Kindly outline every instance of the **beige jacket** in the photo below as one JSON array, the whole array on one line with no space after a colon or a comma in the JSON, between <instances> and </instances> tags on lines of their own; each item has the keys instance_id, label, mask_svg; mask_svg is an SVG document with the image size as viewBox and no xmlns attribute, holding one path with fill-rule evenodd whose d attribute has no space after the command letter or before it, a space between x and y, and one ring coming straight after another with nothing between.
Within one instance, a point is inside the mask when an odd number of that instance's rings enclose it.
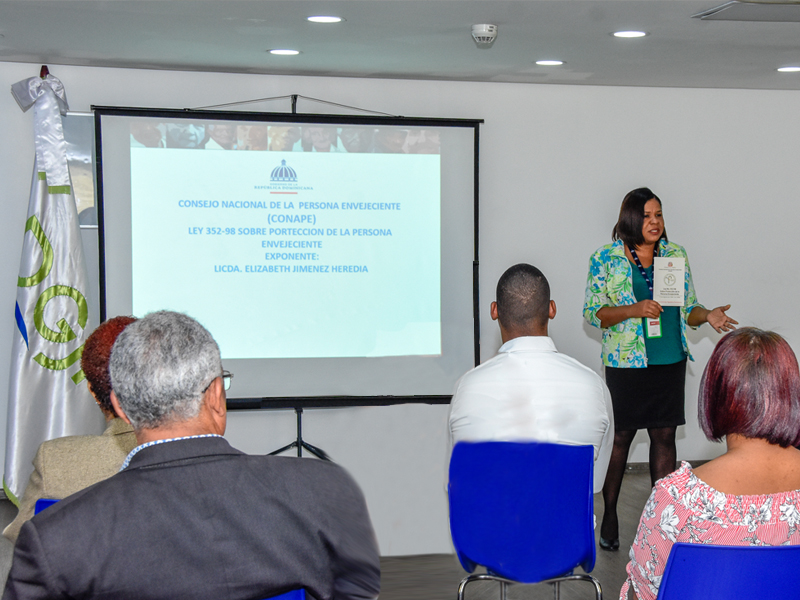
<instances>
[{"instance_id":1,"label":"beige jacket","mask_svg":"<svg viewBox=\"0 0 800 600\"><path fill-rule=\"evenodd\" d=\"M62 499L117 473L128 454L137 445L132 427L119 418L113 418L101 436L71 436L54 439L41 444L33 461L34 468L20 503L18 515L3 531L5 537L15 542L22 525L33 516L36 501L41 498Z\"/></svg>"}]
</instances>

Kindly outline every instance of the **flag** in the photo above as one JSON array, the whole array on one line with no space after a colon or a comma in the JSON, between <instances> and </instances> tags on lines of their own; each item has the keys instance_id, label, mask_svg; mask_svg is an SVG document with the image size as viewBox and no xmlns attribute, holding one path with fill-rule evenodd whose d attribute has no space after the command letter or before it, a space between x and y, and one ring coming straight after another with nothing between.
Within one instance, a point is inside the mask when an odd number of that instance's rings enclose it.
<instances>
[{"instance_id":1,"label":"flag","mask_svg":"<svg viewBox=\"0 0 800 600\"><path fill-rule=\"evenodd\" d=\"M73 434L98 433L102 427L102 417L88 391L80 365L80 359L89 326L87 277L76 206L71 190L61 116L67 111L66 95L60 80L48 74L18 82L12 86L12 93L24 112L34 106L35 161L19 271L9 387L4 480L4 489L8 498L17 504L32 471L32 460L40 443L46 440Z\"/></svg>"}]
</instances>

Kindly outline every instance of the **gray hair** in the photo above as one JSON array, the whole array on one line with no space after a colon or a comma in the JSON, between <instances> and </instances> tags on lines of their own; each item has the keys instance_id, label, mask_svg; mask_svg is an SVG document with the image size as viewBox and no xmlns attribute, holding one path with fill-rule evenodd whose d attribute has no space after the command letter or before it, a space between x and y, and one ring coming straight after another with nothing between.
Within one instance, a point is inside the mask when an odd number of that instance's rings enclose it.
<instances>
[{"instance_id":1,"label":"gray hair","mask_svg":"<svg viewBox=\"0 0 800 600\"><path fill-rule=\"evenodd\" d=\"M169 423L190 420L199 414L204 392L213 380L221 375L222 368L219 348L211 335L199 322L184 314L166 311L149 314L128 326L118 337L113 347L109 366L113 389L123 410L136 430L144 428L155 428Z\"/></svg>"}]
</instances>

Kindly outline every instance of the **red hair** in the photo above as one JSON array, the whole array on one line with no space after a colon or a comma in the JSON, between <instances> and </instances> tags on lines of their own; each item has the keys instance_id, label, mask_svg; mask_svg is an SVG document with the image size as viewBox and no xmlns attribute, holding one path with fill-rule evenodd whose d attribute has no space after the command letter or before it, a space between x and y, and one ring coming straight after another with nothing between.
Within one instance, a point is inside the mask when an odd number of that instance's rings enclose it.
<instances>
[{"instance_id":1,"label":"red hair","mask_svg":"<svg viewBox=\"0 0 800 600\"><path fill-rule=\"evenodd\" d=\"M110 400L110 393L112 388L109 370L109 363L113 345L120 333L131 323L136 321L136 317L120 316L108 320L99 325L86 340L81 359L81 366L89 384L90 388L103 412L114 414L114 410Z\"/></svg>"},{"instance_id":2,"label":"red hair","mask_svg":"<svg viewBox=\"0 0 800 600\"><path fill-rule=\"evenodd\" d=\"M698 406L698 416L701 427L708 439L718 441L727 434L736 433L749 438L759 438L784 447L800 445L800 373L796 356L787 342L779 334L754 328L741 328L725 336L717 345L704 371L700 386Z\"/></svg>"}]
</instances>

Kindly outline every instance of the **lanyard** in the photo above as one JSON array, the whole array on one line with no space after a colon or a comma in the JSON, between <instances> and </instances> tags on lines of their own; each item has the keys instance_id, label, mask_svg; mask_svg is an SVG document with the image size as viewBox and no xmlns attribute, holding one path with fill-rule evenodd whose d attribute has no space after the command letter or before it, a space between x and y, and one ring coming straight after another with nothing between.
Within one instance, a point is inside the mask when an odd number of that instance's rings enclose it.
<instances>
[{"instance_id":1,"label":"lanyard","mask_svg":"<svg viewBox=\"0 0 800 600\"><path fill-rule=\"evenodd\" d=\"M653 296L653 281L648 275L641 262L634 248L630 247L630 252L637 266L649 289L650 293L650 300ZM658 256L658 243L654 247L654 258Z\"/></svg>"}]
</instances>

